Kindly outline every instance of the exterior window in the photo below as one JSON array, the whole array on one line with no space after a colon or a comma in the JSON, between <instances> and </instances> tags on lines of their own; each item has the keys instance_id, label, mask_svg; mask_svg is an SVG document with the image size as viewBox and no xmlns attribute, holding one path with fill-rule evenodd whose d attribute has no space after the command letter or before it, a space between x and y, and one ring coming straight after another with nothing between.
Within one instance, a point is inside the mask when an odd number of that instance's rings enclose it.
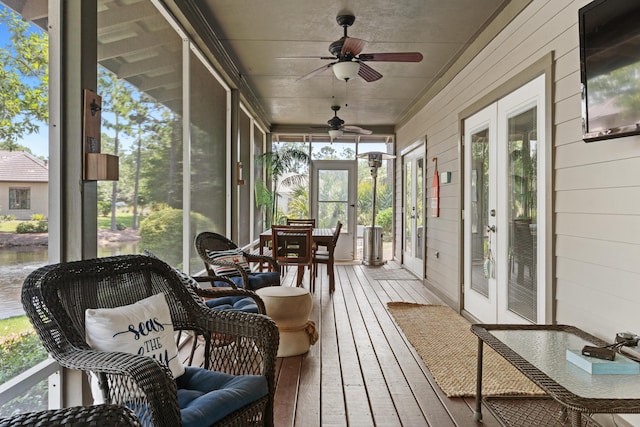
<instances>
[{"instance_id":1,"label":"exterior window","mask_svg":"<svg viewBox=\"0 0 640 427\"><path fill-rule=\"evenodd\" d=\"M30 209L30 188L9 188L9 209L23 209L27 210Z\"/></svg>"}]
</instances>

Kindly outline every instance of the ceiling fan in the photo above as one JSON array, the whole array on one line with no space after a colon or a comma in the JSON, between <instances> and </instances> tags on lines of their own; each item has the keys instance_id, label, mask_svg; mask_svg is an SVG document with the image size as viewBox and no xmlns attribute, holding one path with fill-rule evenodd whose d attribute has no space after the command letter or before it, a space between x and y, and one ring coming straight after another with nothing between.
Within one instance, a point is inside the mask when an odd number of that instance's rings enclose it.
<instances>
[{"instance_id":1,"label":"ceiling fan","mask_svg":"<svg viewBox=\"0 0 640 427\"><path fill-rule=\"evenodd\" d=\"M355 133L364 135L368 135L373 134L371 130L364 129L357 126L345 126L343 120L337 116L337 112L342 108L338 105L334 105L330 107L334 112L334 117L327 121L329 127L328 132L332 140L343 135L344 132ZM320 129L327 129L325 125Z\"/></svg>"},{"instance_id":2,"label":"ceiling fan","mask_svg":"<svg viewBox=\"0 0 640 427\"><path fill-rule=\"evenodd\" d=\"M355 20L355 15L338 15L336 18L337 23L344 28L344 36L338 40L331 43L329 47L329 52L334 56L319 57L319 59L328 60L334 60L334 62L323 66L299 78L298 80L304 80L318 75L331 67L336 77L341 80L348 81L358 75L366 81L371 82L378 80L384 76L365 63L370 61L387 62L420 62L423 58L422 54L418 52L367 53L361 53L367 42L364 40L347 36L347 28L353 24Z\"/></svg>"}]
</instances>

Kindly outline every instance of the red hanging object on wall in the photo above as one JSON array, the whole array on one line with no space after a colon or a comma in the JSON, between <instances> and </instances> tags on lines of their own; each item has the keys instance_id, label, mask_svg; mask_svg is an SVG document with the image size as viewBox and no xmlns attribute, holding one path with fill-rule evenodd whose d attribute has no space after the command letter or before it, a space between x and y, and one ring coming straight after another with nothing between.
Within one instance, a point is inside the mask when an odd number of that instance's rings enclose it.
<instances>
[{"instance_id":1,"label":"red hanging object on wall","mask_svg":"<svg viewBox=\"0 0 640 427\"><path fill-rule=\"evenodd\" d=\"M432 185L431 198L431 203L432 217L439 217L439 206L440 198L439 189L440 191L439 173L437 167L437 156L432 159L435 163L435 168Z\"/></svg>"}]
</instances>

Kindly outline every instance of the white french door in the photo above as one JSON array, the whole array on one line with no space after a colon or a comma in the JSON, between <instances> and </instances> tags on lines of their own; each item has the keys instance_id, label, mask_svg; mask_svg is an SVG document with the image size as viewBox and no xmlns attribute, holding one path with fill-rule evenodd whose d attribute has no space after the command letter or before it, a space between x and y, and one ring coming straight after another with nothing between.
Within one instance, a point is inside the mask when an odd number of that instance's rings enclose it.
<instances>
[{"instance_id":1,"label":"white french door","mask_svg":"<svg viewBox=\"0 0 640 427\"><path fill-rule=\"evenodd\" d=\"M410 270L420 278L424 278L424 255L426 230L424 205L425 195L424 189L425 185L425 162L424 147L419 147L403 156L403 181L404 205L403 228L403 265Z\"/></svg>"},{"instance_id":2,"label":"white french door","mask_svg":"<svg viewBox=\"0 0 640 427\"><path fill-rule=\"evenodd\" d=\"M540 76L464 121L465 177L464 224L464 308L483 323L543 323L545 319L545 283L546 271L544 252L546 199L544 159L546 155L545 127L544 76Z\"/></svg>"},{"instance_id":3,"label":"white french door","mask_svg":"<svg viewBox=\"0 0 640 427\"><path fill-rule=\"evenodd\" d=\"M334 228L339 220L343 225L334 255L337 260L353 260L355 256L354 252L356 233L356 204L357 184L356 175L357 165L356 161L346 160L314 160L311 164L311 216L317 219L317 227L322 228Z\"/></svg>"}]
</instances>

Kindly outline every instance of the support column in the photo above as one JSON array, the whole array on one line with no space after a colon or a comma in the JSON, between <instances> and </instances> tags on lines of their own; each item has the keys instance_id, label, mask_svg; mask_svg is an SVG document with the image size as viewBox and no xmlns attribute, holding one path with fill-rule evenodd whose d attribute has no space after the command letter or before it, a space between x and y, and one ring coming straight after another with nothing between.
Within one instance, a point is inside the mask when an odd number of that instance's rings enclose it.
<instances>
[{"instance_id":1,"label":"support column","mask_svg":"<svg viewBox=\"0 0 640 427\"><path fill-rule=\"evenodd\" d=\"M83 152L82 142L83 89L87 88L95 91L97 87L97 1L49 0L48 26L49 40L49 71L50 75L49 110L50 115L49 138L49 263L91 258L97 256L97 183L82 181ZM92 403L84 373L76 370L61 369L62 406L82 405Z\"/></svg>"},{"instance_id":2,"label":"support column","mask_svg":"<svg viewBox=\"0 0 640 427\"><path fill-rule=\"evenodd\" d=\"M230 155L231 161L229 166L231 169L231 173L229 185L231 190L231 206L230 217L231 230L230 239L235 242L238 242L239 232L239 189L236 184L238 179L238 173L236 165L239 160L240 128L240 122L239 118L240 110L240 92L236 89L231 89L231 140Z\"/></svg>"}]
</instances>

